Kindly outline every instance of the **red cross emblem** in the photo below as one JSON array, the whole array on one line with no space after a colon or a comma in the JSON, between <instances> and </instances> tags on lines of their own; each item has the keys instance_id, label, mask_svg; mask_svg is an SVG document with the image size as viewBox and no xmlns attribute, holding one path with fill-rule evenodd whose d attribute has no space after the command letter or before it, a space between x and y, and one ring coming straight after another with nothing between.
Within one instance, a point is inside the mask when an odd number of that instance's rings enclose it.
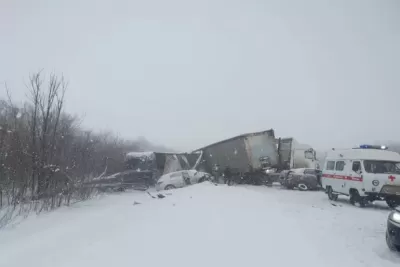
<instances>
[{"instance_id":1,"label":"red cross emblem","mask_svg":"<svg viewBox=\"0 0 400 267\"><path fill-rule=\"evenodd\" d=\"M388 177L391 181L392 183L396 178L396 177L392 175L391 175Z\"/></svg>"}]
</instances>

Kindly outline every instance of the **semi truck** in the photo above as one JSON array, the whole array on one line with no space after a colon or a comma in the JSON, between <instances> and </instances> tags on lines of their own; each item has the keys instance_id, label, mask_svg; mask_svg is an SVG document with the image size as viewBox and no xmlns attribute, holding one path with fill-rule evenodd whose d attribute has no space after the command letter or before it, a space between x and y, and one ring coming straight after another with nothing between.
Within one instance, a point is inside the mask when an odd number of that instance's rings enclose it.
<instances>
[{"instance_id":1,"label":"semi truck","mask_svg":"<svg viewBox=\"0 0 400 267\"><path fill-rule=\"evenodd\" d=\"M281 171L296 168L319 168L315 152L310 146L299 144L294 138L276 138L273 128L265 131L239 135L204 147L196 150L194 153L200 153L202 159L201 164L197 165L200 169L218 176L223 174L224 170L228 168L233 175L241 176L247 182L258 184L262 181L266 180L269 182L279 179L279 177L273 177Z\"/></svg>"},{"instance_id":2,"label":"semi truck","mask_svg":"<svg viewBox=\"0 0 400 267\"><path fill-rule=\"evenodd\" d=\"M255 170L277 165L278 164L278 160L276 152L276 142L273 129L265 131L239 135L204 147L196 150L195 153L202 153L202 166L206 172L210 172L214 171L215 167L225 168L228 167L242 173L246 172L250 169Z\"/></svg>"}]
</instances>

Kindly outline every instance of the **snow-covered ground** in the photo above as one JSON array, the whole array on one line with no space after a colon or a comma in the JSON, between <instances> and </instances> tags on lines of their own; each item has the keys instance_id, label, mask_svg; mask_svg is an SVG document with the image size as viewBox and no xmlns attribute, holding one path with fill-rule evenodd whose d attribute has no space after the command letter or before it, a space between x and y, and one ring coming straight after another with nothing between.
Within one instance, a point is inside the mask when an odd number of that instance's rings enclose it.
<instances>
[{"instance_id":1,"label":"snow-covered ground","mask_svg":"<svg viewBox=\"0 0 400 267\"><path fill-rule=\"evenodd\" d=\"M241 186L227 186L206 183L172 191L163 199L154 199L145 193L135 192L127 192L81 203L33 218L29 218L16 226L0 231L0 266L15 267L45 267L162 266L186 267L199 266L264 266L305 266L312 267L331 266L338 267L377 266L381 267L400 266L400 257L387 249L384 238L386 221L389 210L383 205L362 209L352 206L345 201L335 202L335 207L322 192L304 192L283 190L276 188ZM142 204L133 205L135 201Z\"/></svg>"}]
</instances>

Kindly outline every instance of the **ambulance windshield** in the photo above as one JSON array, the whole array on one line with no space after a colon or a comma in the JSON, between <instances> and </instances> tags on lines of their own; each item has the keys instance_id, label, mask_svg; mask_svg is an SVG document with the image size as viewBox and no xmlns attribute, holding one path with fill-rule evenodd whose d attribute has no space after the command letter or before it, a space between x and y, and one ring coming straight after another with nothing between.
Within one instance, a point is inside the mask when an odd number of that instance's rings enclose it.
<instances>
[{"instance_id":1,"label":"ambulance windshield","mask_svg":"<svg viewBox=\"0 0 400 267\"><path fill-rule=\"evenodd\" d=\"M371 173L391 173L400 174L400 164L399 162L385 161L365 160L364 163L364 168L366 172Z\"/></svg>"}]
</instances>

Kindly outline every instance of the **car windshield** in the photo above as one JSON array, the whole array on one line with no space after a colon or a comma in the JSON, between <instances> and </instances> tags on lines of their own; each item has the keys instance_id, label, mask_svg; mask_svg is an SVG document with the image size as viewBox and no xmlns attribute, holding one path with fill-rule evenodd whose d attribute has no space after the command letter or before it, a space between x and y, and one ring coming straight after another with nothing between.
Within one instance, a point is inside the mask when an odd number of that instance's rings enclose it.
<instances>
[{"instance_id":1,"label":"car windshield","mask_svg":"<svg viewBox=\"0 0 400 267\"><path fill-rule=\"evenodd\" d=\"M363 164L364 164L364 168L366 172L371 173L383 173L387 174L391 173L400 174L400 164L399 162L387 161L367 160L365 160Z\"/></svg>"}]
</instances>

